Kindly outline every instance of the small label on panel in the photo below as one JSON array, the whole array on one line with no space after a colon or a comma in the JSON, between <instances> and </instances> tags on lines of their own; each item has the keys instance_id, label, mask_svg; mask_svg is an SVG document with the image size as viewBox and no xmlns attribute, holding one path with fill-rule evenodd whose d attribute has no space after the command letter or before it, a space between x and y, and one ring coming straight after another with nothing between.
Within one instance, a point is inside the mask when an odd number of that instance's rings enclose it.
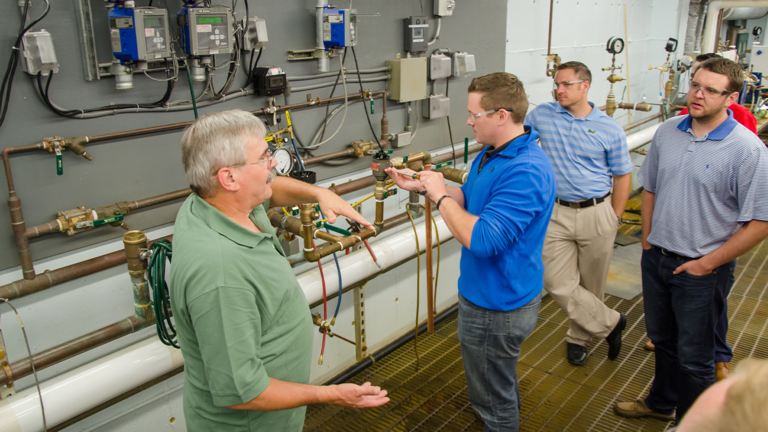
<instances>
[{"instance_id":1,"label":"small label on panel","mask_svg":"<svg viewBox=\"0 0 768 432\"><path fill-rule=\"evenodd\" d=\"M340 15L327 15L328 17L328 22L333 23L343 23L343 16L339 14Z\"/></svg>"},{"instance_id":2,"label":"small label on panel","mask_svg":"<svg viewBox=\"0 0 768 432\"><path fill-rule=\"evenodd\" d=\"M122 47L119 30L115 29L111 29L111 37L112 51L115 52L122 52Z\"/></svg>"},{"instance_id":3,"label":"small label on panel","mask_svg":"<svg viewBox=\"0 0 768 432\"><path fill-rule=\"evenodd\" d=\"M378 170L380 169L380 165L375 163L371 163L371 166L372 170Z\"/></svg>"},{"instance_id":4,"label":"small label on panel","mask_svg":"<svg viewBox=\"0 0 768 432\"><path fill-rule=\"evenodd\" d=\"M133 22L132 18L128 17L129 18L115 18L115 27L120 28L133 28Z\"/></svg>"},{"instance_id":5,"label":"small label on panel","mask_svg":"<svg viewBox=\"0 0 768 432\"><path fill-rule=\"evenodd\" d=\"M210 50L209 49L209 54L218 54L219 52L219 50L218 49L212 50L214 49Z\"/></svg>"},{"instance_id":6,"label":"small label on panel","mask_svg":"<svg viewBox=\"0 0 768 432\"><path fill-rule=\"evenodd\" d=\"M146 28L144 29L145 33L145 37L154 37L154 28Z\"/></svg>"},{"instance_id":7,"label":"small label on panel","mask_svg":"<svg viewBox=\"0 0 768 432\"><path fill-rule=\"evenodd\" d=\"M210 33L212 30L212 25L210 24L197 24L197 32L200 33Z\"/></svg>"}]
</instances>

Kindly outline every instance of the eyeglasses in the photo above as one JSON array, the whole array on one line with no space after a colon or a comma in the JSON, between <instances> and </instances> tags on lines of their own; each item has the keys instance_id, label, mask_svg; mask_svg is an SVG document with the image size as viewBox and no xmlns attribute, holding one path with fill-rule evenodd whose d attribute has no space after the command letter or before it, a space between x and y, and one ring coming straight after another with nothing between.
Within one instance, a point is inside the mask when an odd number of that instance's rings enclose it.
<instances>
[{"instance_id":1,"label":"eyeglasses","mask_svg":"<svg viewBox=\"0 0 768 432\"><path fill-rule=\"evenodd\" d=\"M691 92L695 95L700 91L702 91L702 95L714 98L731 94L731 93L735 93L734 91L718 90L711 87L704 87L700 84L694 81L692 81L690 85Z\"/></svg>"},{"instance_id":2,"label":"eyeglasses","mask_svg":"<svg viewBox=\"0 0 768 432\"><path fill-rule=\"evenodd\" d=\"M556 90L562 85L563 86L567 89L573 84L585 82L585 80L576 80L578 81L573 81L553 82L553 89Z\"/></svg>"},{"instance_id":3,"label":"eyeglasses","mask_svg":"<svg viewBox=\"0 0 768 432\"><path fill-rule=\"evenodd\" d=\"M503 110L507 111L511 113L514 110L507 108L497 108L499 109L488 110L477 114L470 112L469 113L468 119L473 122L475 121L482 116L494 113Z\"/></svg>"},{"instance_id":4,"label":"eyeglasses","mask_svg":"<svg viewBox=\"0 0 768 432\"><path fill-rule=\"evenodd\" d=\"M260 160L253 162L239 165L235 165L228 167L233 169L240 168L250 165L260 164L263 163L267 163L267 165L271 164L273 159L273 155L271 150L267 149L266 151ZM218 173L215 173L211 176L215 177Z\"/></svg>"}]
</instances>

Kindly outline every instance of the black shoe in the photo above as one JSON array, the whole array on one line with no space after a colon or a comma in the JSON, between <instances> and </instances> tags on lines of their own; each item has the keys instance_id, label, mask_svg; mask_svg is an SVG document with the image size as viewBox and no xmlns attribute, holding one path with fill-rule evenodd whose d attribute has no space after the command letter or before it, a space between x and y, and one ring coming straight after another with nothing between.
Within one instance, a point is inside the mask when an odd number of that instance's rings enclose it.
<instances>
[{"instance_id":1,"label":"black shoe","mask_svg":"<svg viewBox=\"0 0 768 432\"><path fill-rule=\"evenodd\" d=\"M570 364L579 366L584 364L586 360L587 356L587 349L583 346L571 343L567 343L567 350L568 354L567 357Z\"/></svg>"},{"instance_id":2,"label":"black shoe","mask_svg":"<svg viewBox=\"0 0 768 432\"><path fill-rule=\"evenodd\" d=\"M606 340L609 344L608 355L609 360L615 360L618 356L621 350L622 344L622 333L626 326L626 315L621 312L619 321L616 326L612 331L606 338Z\"/></svg>"}]
</instances>

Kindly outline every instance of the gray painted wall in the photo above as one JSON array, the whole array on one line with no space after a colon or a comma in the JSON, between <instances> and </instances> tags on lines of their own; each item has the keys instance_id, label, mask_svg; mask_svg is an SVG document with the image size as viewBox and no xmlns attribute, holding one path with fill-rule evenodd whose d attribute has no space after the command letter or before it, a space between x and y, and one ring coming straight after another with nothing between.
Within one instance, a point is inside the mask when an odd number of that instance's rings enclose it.
<instances>
[{"instance_id":1,"label":"gray painted wall","mask_svg":"<svg viewBox=\"0 0 768 432\"><path fill-rule=\"evenodd\" d=\"M21 200L27 227L54 220L57 211L72 209L80 205L90 209L119 201L140 199L187 187L180 161L179 140L181 131L89 145L88 150L94 159L91 163L69 152L64 154L64 176L56 176L54 155L36 152L12 156L11 161L17 193ZM143 103L159 99L166 85L136 74L134 90L116 91L112 78L85 82L73 1L52 1L51 13L32 30L43 28L53 34L60 70L53 78L50 91L52 101L69 109L100 106L112 103ZM192 111L156 114L125 114L96 119L76 120L60 117L47 109L37 94L33 79L19 68L14 84L10 108L0 132L2 148L39 143L44 137L94 135L192 120ZM442 47L469 52L476 55L477 76L504 69L504 56L507 2L503 0L483 0L459 5L453 16L443 19L440 39L432 48ZM286 62L286 50L314 48L314 1L257 2L250 0L251 13L267 20L269 41L259 64L281 66L289 76L316 73L316 62ZM357 54L361 69L378 67L402 52L402 18L421 14L419 1L394 0L384 1L358 0L352 5L361 13L381 13L379 17L359 18ZM71 237L61 233L31 240L33 258L37 260L119 237L125 232L121 228L105 227ZM372 138L360 104L350 105L344 129L322 149L322 153L346 149L351 141ZM410 147L396 151L396 156L450 144L445 118L432 121L421 120L417 137ZM180 202L176 202L133 212L125 218L132 229L145 229L173 221ZM466 91L470 78L451 79L453 133L456 141L473 134L465 122ZM19 265L8 212L0 212L0 270ZM20 13L16 7L7 7L0 19L0 35L7 43L0 45L0 59L7 59L19 25ZM110 61L106 16L103 0L91 0L101 62ZM309 141L322 119L325 110L309 109L294 112L292 117L300 136ZM244 97L200 110L201 114L235 108L254 110L267 105L267 99L259 97ZM401 132L405 124L404 105L388 102L389 132ZM182 72L171 99L189 99L189 92L186 77ZM343 173L339 168L315 166L319 180ZM44 7L43 0L33 0L30 17L38 17ZM181 5L181 0L157 0L161 7L165 2L174 15ZM362 170L370 161L363 159L341 169L345 171ZM377 101L373 123L378 134L381 102ZM313 97L328 97L331 88L310 91ZM289 103L305 100L306 91L289 96ZM363 84L366 89L385 89L385 82ZM218 87L224 83L226 68L217 73ZM243 84L246 78L242 72L233 89ZM350 52L345 67L355 69ZM241 0L237 12L241 18L244 14L244 4ZM428 14L431 9L432 1L426 1L423 6ZM436 92L444 92L445 80L441 80ZM338 70L338 60L331 60L332 70ZM137 6L147 5L149 0L137 0ZM197 83L195 92L200 93L202 85ZM226 56L219 56L220 64L227 60ZM350 93L360 87L349 85ZM213 4L227 4L218 0Z\"/></svg>"}]
</instances>

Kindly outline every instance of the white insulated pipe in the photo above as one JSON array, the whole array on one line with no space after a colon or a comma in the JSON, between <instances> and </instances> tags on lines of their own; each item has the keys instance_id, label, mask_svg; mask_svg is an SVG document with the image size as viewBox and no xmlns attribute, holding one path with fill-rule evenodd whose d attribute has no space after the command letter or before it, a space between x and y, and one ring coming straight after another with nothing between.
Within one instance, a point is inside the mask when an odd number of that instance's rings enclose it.
<instances>
[{"instance_id":1,"label":"white insulated pipe","mask_svg":"<svg viewBox=\"0 0 768 432\"><path fill-rule=\"evenodd\" d=\"M330 71L329 60L326 55L324 41L323 13L324 7L328 4L328 0L317 0L316 7L316 50L321 52L322 55L318 58L318 71L322 73Z\"/></svg>"},{"instance_id":2,"label":"white insulated pipe","mask_svg":"<svg viewBox=\"0 0 768 432\"><path fill-rule=\"evenodd\" d=\"M709 3L707 7L707 12L705 26L702 38L701 49L701 53L706 53L715 52L717 39L719 35L715 34L718 19L719 11L724 8L747 7L755 7L768 6L768 0L714 0Z\"/></svg>"},{"instance_id":3,"label":"white insulated pipe","mask_svg":"<svg viewBox=\"0 0 768 432\"><path fill-rule=\"evenodd\" d=\"M59 424L185 364L180 350L164 345L156 338L152 337L143 341L42 383L41 388L45 408L46 420L49 427ZM0 432L43 432L43 425L37 387L33 386L0 402ZM407 229L371 244L382 268L388 268L416 254L413 229ZM345 288L380 271L365 248L339 258ZM312 270L298 276L298 280L310 304L322 299L322 284L318 270ZM435 217L441 240L447 240L453 237L441 217ZM423 222L417 226L421 251L425 250L425 226ZM328 272L326 279L327 286L337 286L338 280L336 272ZM433 235L433 244L437 241Z\"/></svg>"},{"instance_id":4,"label":"white insulated pipe","mask_svg":"<svg viewBox=\"0 0 768 432\"><path fill-rule=\"evenodd\" d=\"M629 135L627 137L628 150L631 151L643 146L648 143L652 140L655 133L662 123L660 123L655 125L651 126Z\"/></svg>"},{"instance_id":5,"label":"white insulated pipe","mask_svg":"<svg viewBox=\"0 0 768 432\"><path fill-rule=\"evenodd\" d=\"M152 338L143 341L54 378L41 383L47 426L52 427L105 402L184 364L180 350L163 345L158 339ZM11 397L0 402L0 432L34 432L44 431L37 387L33 386Z\"/></svg>"}]
</instances>

